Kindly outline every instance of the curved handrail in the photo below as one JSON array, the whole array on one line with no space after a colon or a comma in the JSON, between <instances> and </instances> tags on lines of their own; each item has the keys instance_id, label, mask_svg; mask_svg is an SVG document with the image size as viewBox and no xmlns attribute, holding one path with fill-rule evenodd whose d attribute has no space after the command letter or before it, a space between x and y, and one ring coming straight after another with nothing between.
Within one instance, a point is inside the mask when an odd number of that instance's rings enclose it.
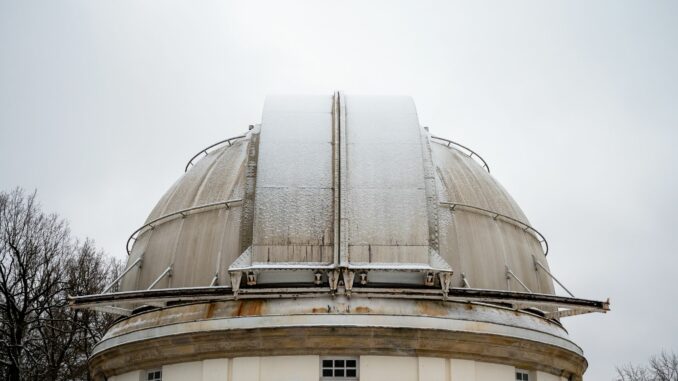
<instances>
[{"instance_id":1,"label":"curved handrail","mask_svg":"<svg viewBox=\"0 0 678 381\"><path fill-rule=\"evenodd\" d=\"M208 150L222 144L226 143L230 146L232 145L232 141L238 139L240 139L246 137L246 135L238 135L240 136L233 137L220 141L209 146L205 148L196 154L190 159L186 165L185 170L186 173L190 167L194 165L193 161L199 156L204 153L206 155L208 154Z\"/></svg>"},{"instance_id":2,"label":"curved handrail","mask_svg":"<svg viewBox=\"0 0 678 381\"><path fill-rule=\"evenodd\" d=\"M449 147L454 146L461 149L458 150L465 154L472 159L475 158L478 163L489 173L490 173L489 165L487 163L481 156L474 151L467 147L463 145L448 139L443 138L431 135L431 139L438 140L447 143L446 146Z\"/></svg>"},{"instance_id":3,"label":"curved handrail","mask_svg":"<svg viewBox=\"0 0 678 381\"><path fill-rule=\"evenodd\" d=\"M157 226L163 223L171 221L180 216L183 218L189 215L204 212L210 210L218 209L220 207L230 208L232 206L236 206L243 201L241 199L230 200L217 202L184 209L164 215L145 224L133 232L128 239L126 245L126 250L129 256L131 253L130 243L137 240L138 235L146 231L154 229Z\"/></svg>"},{"instance_id":4,"label":"curved handrail","mask_svg":"<svg viewBox=\"0 0 678 381\"><path fill-rule=\"evenodd\" d=\"M476 206L452 202L440 202L440 205L447 206L454 211L458 207L468 209L474 212L484 212L479 214L489 214L494 220L501 219L506 222L520 228L525 232L529 231L542 247L545 256L548 254L549 248L546 238L537 230L531 226L515 218Z\"/></svg>"}]
</instances>

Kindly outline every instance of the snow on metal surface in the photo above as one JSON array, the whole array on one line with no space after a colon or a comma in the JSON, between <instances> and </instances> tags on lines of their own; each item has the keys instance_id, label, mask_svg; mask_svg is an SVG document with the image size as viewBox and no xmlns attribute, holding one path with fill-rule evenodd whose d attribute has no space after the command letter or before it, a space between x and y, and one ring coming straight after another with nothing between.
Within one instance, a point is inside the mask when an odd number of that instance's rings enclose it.
<instances>
[{"instance_id":1,"label":"snow on metal surface","mask_svg":"<svg viewBox=\"0 0 678 381\"><path fill-rule=\"evenodd\" d=\"M528 223L527 219L510 195L477 163L462 152L430 140L420 128L412 100L408 97L379 97L343 96L339 122L333 120L333 98L329 96L269 97L265 107L261 129L256 128L244 138L210 152L200 160L169 189L150 214L148 220L198 205L244 197L248 149L255 147L252 136L259 136L255 196L253 204L252 255L249 264L254 270L272 268L318 269L333 263L335 209L334 188L338 183L345 216L340 236L349 243L350 261L344 264L355 269L369 269L372 282L380 271L405 283L406 271L440 269L431 259L434 252L454 270L452 286L462 286L461 273L465 274L472 287L521 290L521 286L514 280L506 280L506 267L535 292L553 293L553 283L545 272L535 270L532 256L548 267L539 244L530 233L492 217L460 209L438 208L439 202L457 202L493 211ZM197 215L162 224L139 234L129 258L130 264L143 255L143 265L130 271L121 282L123 290L144 289L168 266L173 265L173 277L165 279L156 287L207 286L218 272L218 284L229 284L228 268L243 252L241 237L242 207L237 207ZM437 217L431 219L431 195L438 197ZM422 142L429 142L431 158L427 165ZM333 145L333 135L343 136L342 143ZM342 161L333 162L337 152L344 152ZM436 186L429 186L431 174L432 166ZM430 247L435 234L438 247ZM342 176L335 176L340 166ZM430 228L433 220L439 227Z\"/></svg>"},{"instance_id":2,"label":"snow on metal surface","mask_svg":"<svg viewBox=\"0 0 678 381\"><path fill-rule=\"evenodd\" d=\"M333 193L332 170L332 96L309 96L305 97L268 97L262 119L256 182L253 236L253 264L259 263L314 262L327 263L333 260Z\"/></svg>"},{"instance_id":3,"label":"snow on metal surface","mask_svg":"<svg viewBox=\"0 0 678 381\"><path fill-rule=\"evenodd\" d=\"M411 98L395 96L390 97L346 96L346 132L348 181L346 185L348 196L344 203L348 209L349 229L348 233L349 259L352 263L428 263L428 222L424 176L424 168L417 115Z\"/></svg>"}]
</instances>

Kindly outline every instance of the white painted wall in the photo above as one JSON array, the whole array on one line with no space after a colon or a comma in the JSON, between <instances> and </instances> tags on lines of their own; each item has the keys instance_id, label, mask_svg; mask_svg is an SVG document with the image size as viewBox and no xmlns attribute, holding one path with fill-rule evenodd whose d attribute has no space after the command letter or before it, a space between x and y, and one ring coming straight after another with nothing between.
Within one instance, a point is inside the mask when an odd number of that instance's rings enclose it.
<instances>
[{"instance_id":1,"label":"white painted wall","mask_svg":"<svg viewBox=\"0 0 678 381\"><path fill-rule=\"evenodd\" d=\"M230 359L216 359L165 365L163 367L163 381L320 381L320 356L269 356L267 357L245 357ZM359 369L360 381L377 381L388 380L411 381L515 381L515 368L511 366L477 361L426 357L370 356L360 356L359 361ZM109 378L109 381L144 381L145 370L127 373ZM539 371L530 371L531 379L538 381L567 381L563 378Z\"/></svg>"},{"instance_id":2,"label":"white painted wall","mask_svg":"<svg viewBox=\"0 0 678 381\"><path fill-rule=\"evenodd\" d=\"M319 356L273 356L262 358L260 365L260 376L259 381L302 381L311 380L315 381L319 380L320 371L319 362Z\"/></svg>"},{"instance_id":3,"label":"white painted wall","mask_svg":"<svg viewBox=\"0 0 678 381\"><path fill-rule=\"evenodd\" d=\"M515 381L515 368L511 366L506 365L482 362L476 362L476 370L475 381L491 381L508 380Z\"/></svg>"},{"instance_id":4,"label":"white painted wall","mask_svg":"<svg viewBox=\"0 0 678 381\"><path fill-rule=\"evenodd\" d=\"M163 381L180 381L199 380L203 380L203 361L196 361L192 362L187 362L162 366L163 374Z\"/></svg>"},{"instance_id":5,"label":"white painted wall","mask_svg":"<svg viewBox=\"0 0 678 381\"><path fill-rule=\"evenodd\" d=\"M232 361L232 377L229 381L237 380L238 381L260 381L259 375L260 373L260 357L244 357L242 358L234 358Z\"/></svg>"},{"instance_id":6,"label":"white painted wall","mask_svg":"<svg viewBox=\"0 0 678 381\"><path fill-rule=\"evenodd\" d=\"M476 362L471 360L450 359L450 381L457 381L476 380Z\"/></svg>"},{"instance_id":7,"label":"white painted wall","mask_svg":"<svg viewBox=\"0 0 678 381\"><path fill-rule=\"evenodd\" d=\"M422 357L418 357L418 381L427 380L432 380L449 381L449 360L442 358Z\"/></svg>"},{"instance_id":8,"label":"white painted wall","mask_svg":"<svg viewBox=\"0 0 678 381\"><path fill-rule=\"evenodd\" d=\"M359 360L360 376L361 381L373 380L377 381L386 380L413 381L418 381L418 359L414 357L375 356L361 356Z\"/></svg>"},{"instance_id":9,"label":"white painted wall","mask_svg":"<svg viewBox=\"0 0 678 381\"><path fill-rule=\"evenodd\" d=\"M211 359L202 361L202 381L228 381L230 376L229 372L231 360L227 359ZM195 381L200 381L198 380L192 380Z\"/></svg>"}]
</instances>

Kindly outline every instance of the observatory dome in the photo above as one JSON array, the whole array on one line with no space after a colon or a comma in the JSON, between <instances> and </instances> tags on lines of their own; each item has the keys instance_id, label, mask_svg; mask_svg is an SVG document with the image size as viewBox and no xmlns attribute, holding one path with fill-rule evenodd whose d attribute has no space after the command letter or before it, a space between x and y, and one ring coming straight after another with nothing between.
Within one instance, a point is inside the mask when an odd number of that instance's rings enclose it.
<instances>
[{"instance_id":1,"label":"observatory dome","mask_svg":"<svg viewBox=\"0 0 678 381\"><path fill-rule=\"evenodd\" d=\"M192 159L184 175L169 189L153 209L144 226L131 239L130 262L143 257L144 265L123 279L122 290L146 290L164 270L171 267L171 273L153 287L191 287L231 283L229 268L234 262L257 278L257 283L308 283L314 281L314 270L326 270L343 263L349 268L367 271L370 284L421 284L426 273L450 272L452 286L553 293L552 281L545 272L535 271L535 261L547 267L545 239L530 224L519 206L490 174L488 165L474 152L454 142L433 136L419 125L414 104L409 97L346 96L344 142L333 133L332 97L268 97L261 124L240 137L232 138ZM295 270L284 274L278 270ZM342 242L335 246L337 236Z\"/></svg>"},{"instance_id":2,"label":"observatory dome","mask_svg":"<svg viewBox=\"0 0 678 381\"><path fill-rule=\"evenodd\" d=\"M337 94L325 96L279 96L267 98L260 124L252 125L244 134L210 145L190 159L182 176L167 191L127 242L128 262L125 271L101 294L76 297L71 304L76 308L91 308L121 315L94 350L90 363L95 378L117 381L162 380L228 381L317 380L525 380L551 381L580 380L587 366L582 350L570 340L560 321L562 317L609 310L608 303L555 295L554 278L547 263L548 245L505 189L491 176L489 166L476 152L456 142L432 135L427 128L420 126L412 99L404 96L357 96Z\"/></svg>"}]
</instances>

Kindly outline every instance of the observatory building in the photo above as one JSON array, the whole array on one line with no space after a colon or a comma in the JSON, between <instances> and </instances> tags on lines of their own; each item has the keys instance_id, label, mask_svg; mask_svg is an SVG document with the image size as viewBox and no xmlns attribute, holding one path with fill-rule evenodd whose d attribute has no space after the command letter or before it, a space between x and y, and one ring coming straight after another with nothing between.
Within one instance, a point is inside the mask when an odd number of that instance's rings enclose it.
<instances>
[{"instance_id":1,"label":"observatory building","mask_svg":"<svg viewBox=\"0 0 678 381\"><path fill-rule=\"evenodd\" d=\"M121 315L94 349L89 363L96 380L116 381L374 381L391 380L414 381L564 381L581 380L587 366L582 349L570 340L560 320L568 316L609 310L607 302L575 298L553 275L547 263L548 245L511 197L490 174L489 167L479 155L458 143L433 135L420 125L412 98L401 96L357 96L337 94L324 96L284 96L267 98L260 124L251 126L245 134L211 145L190 160L183 175L156 204L144 224L129 237L127 269L101 294L72 297L72 308L90 308ZM554 281L563 292L556 296Z\"/></svg>"}]
</instances>

